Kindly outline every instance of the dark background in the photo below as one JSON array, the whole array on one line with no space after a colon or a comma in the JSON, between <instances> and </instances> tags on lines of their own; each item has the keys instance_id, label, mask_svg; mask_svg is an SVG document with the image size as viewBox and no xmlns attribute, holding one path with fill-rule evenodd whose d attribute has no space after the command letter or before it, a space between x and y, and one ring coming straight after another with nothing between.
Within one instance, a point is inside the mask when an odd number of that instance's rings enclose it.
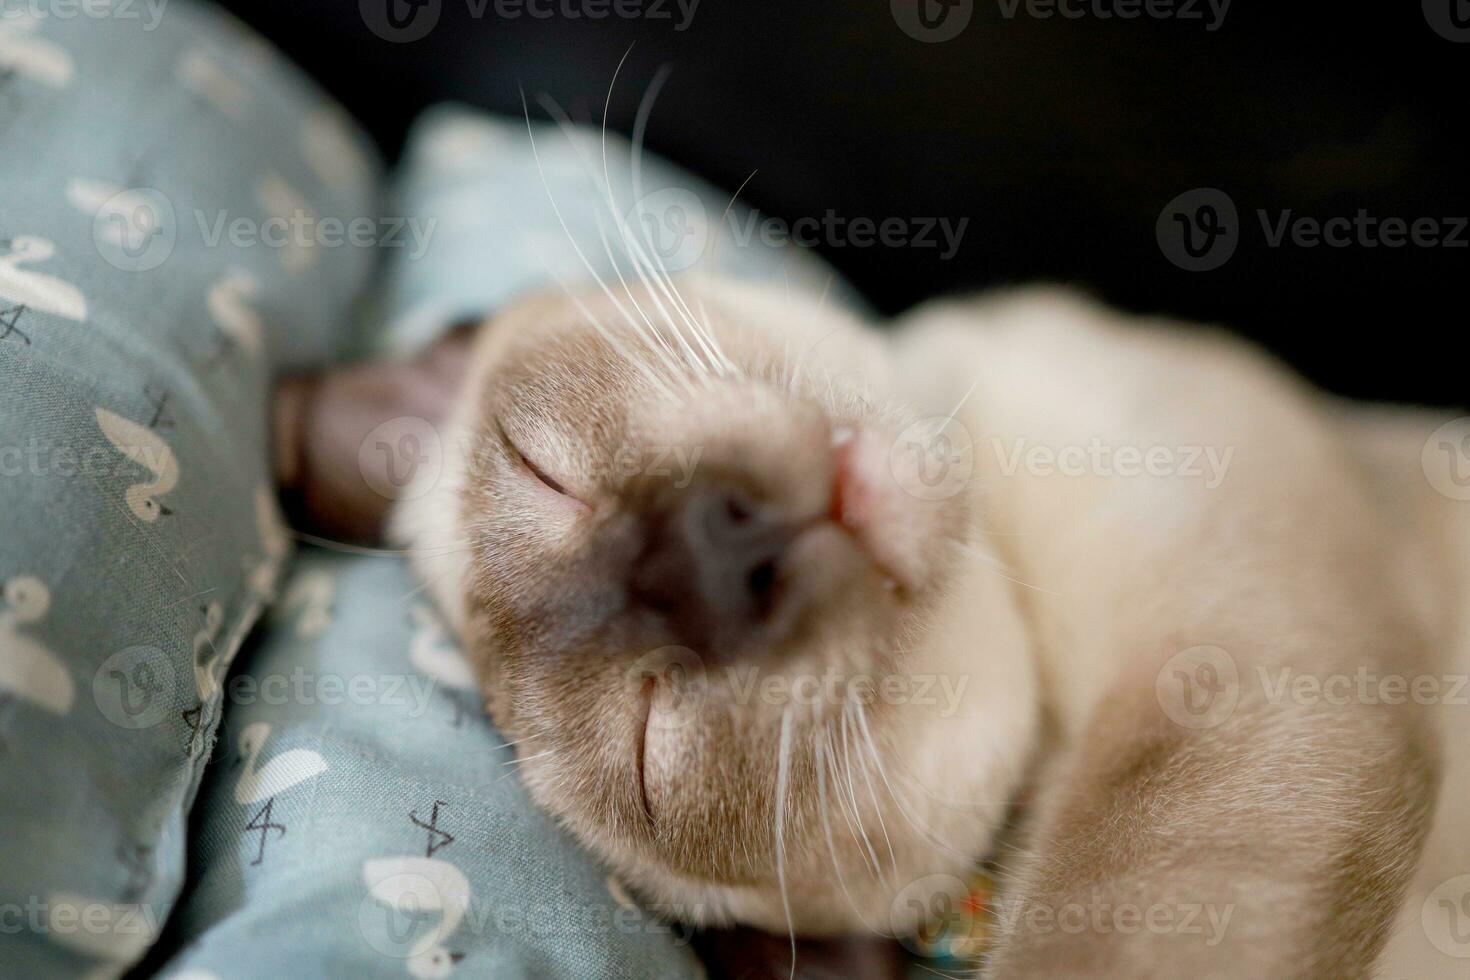
<instances>
[{"instance_id":1,"label":"dark background","mask_svg":"<svg viewBox=\"0 0 1470 980\"><path fill-rule=\"evenodd\" d=\"M1452 12L1470 22L1470 0L1403 0L1380 4L1235 0L1216 31L1204 2L1197 19L1037 18L1023 5L1007 18L1000 0L974 0L970 24L953 40L925 44L902 30L888 0L701 0L686 31L673 0L664 0L665 19L506 18L475 0L440 0L437 25L419 40L391 43L369 29L362 11L400 0L227 0L225 5L288 52L361 120L392 158L416 112L434 100L455 99L519 115L518 85L553 96L578 119L596 119L616 64L635 40L612 105L611 125L627 133L640 96L660 64L674 67L648 127L648 146L731 189L758 168L742 199L778 216L969 217L959 254L942 262L938 249L830 247L823 253L883 310L893 312L935 294L1039 278L1077 283L1126 308L1225 323L1275 349L1320 384L1353 396L1456 405L1467 402L1463 295L1470 270L1470 247L1268 247L1256 211L1318 217L1465 218L1470 212L1466 189L1470 44L1445 39L1429 23ZM1185 272L1166 257L1154 230L1166 205L1179 194L1202 186L1222 189L1239 209L1236 253L1214 271Z\"/></svg>"}]
</instances>

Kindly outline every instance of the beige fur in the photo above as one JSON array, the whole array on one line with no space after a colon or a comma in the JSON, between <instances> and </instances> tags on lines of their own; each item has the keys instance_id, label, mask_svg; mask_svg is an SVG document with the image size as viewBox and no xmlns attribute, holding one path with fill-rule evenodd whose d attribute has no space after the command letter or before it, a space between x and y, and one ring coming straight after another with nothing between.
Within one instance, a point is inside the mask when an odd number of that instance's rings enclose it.
<instances>
[{"instance_id":1,"label":"beige fur","mask_svg":"<svg viewBox=\"0 0 1470 980\"><path fill-rule=\"evenodd\" d=\"M999 976L1368 975L1403 907L1385 976L1453 975L1465 964L1426 947L1416 905L1439 880L1470 868L1466 764L1453 753L1425 861L1414 871L1431 816L1447 725L1467 736L1466 710L1272 699L1281 670L1325 678L1362 669L1408 676L1466 670L1470 517L1426 485L1417 452L1437 420L1356 414L1311 391L1247 345L1199 328L1131 322L1061 293L1035 292L922 308L882 335L811 300L741 285L679 283L715 351L642 292L531 301L489 323L445 445L455 447L440 483L399 509L398 533L483 674L489 710L518 747L530 792L653 905L696 923L739 921L782 932L909 931L951 881L992 848L1009 803L1034 783L1023 848L1008 863L999 950L989 967ZM673 657L658 623L629 610L619 590L636 552L630 521L667 478L607 465L620 450L684 447L701 472L731 472L794 513L818 513L833 481L832 430L857 428L855 456L875 491L869 538L819 526L793 550L791 587L809 590L801 620L775 650L743 651L735 663L779 679L837 671L854 698L870 676L946 678L957 695L948 710L913 697L853 709L749 697L718 658L696 658L694 707L660 670ZM1015 447L1214 450L1215 474L1078 472L1006 464ZM926 500L893 445L916 419L951 415L969 438L972 472L959 493ZM1206 728L1174 721L1165 692L1181 653L1219 649L1236 671L1235 710ZM1217 930L1047 927L1047 915L1128 905L1161 915L1216 914ZM635 302L672 351L685 380L670 380L630 313ZM555 495L517 463L498 431L578 498Z\"/></svg>"}]
</instances>

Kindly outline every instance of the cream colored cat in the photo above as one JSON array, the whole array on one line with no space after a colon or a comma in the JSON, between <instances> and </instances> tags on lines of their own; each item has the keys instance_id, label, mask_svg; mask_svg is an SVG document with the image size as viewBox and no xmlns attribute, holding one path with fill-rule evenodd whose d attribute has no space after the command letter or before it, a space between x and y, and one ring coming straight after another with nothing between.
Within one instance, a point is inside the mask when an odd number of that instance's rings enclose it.
<instances>
[{"instance_id":1,"label":"cream colored cat","mask_svg":"<svg viewBox=\"0 0 1470 980\"><path fill-rule=\"evenodd\" d=\"M1256 350L1214 331L1130 319L1047 290L924 307L883 331L787 291L687 279L643 289L530 300L486 323L445 444L453 448L444 476L397 511L397 533L469 650L497 725L517 746L529 791L650 904L694 923L743 923L778 932L909 934L952 899L957 880L1007 838L992 972L999 977L1358 976L1380 971L1390 977L1460 976L1469 968L1470 889L1430 891L1470 869L1465 738L1470 707L1395 698L1397 680L1440 679L1439 702L1470 665L1470 504L1434 491L1425 439L1443 419L1352 409L1311 390Z\"/></svg>"}]
</instances>

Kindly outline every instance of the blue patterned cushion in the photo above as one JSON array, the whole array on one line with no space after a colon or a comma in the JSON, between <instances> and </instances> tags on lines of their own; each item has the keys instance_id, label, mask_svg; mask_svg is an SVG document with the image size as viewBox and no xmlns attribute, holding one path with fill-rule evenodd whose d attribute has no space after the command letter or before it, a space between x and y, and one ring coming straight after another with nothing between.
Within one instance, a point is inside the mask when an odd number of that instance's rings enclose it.
<instances>
[{"instance_id":1,"label":"blue patterned cushion","mask_svg":"<svg viewBox=\"0 0 1470 980\"><path fill-rule=\"evenodd\" d=\"M185 3L0 3L0 529L0 822L0 976L116 975L146 951L184 882L187 809L198 788L220 716L220 682L235 651L271 596L290 543L272 501L265 442L266 399L273 370L328 361L350 340L342 326L376 259L372 248L326 245L319 219L376 216L377 164L339 110L262 43L221 14Z\"/></svg>"},{"instance_id":2,"label":"blue patterned cushion","mask_svg":"<svg viewBox=\"0 0 1470 980\"><path fill-rule=\"evenodd\" d=\"M271 374L329 362L352 350L413 348L460 318L491 312L525 292L613 273L600 239L615 227L591 176L602 152L595 133L537 126L534 149L524 124L441 107L419 124L392 210L418 224L374 223L382 249L339 243L348 224L377 220L378 167L349 123L287 64L221 14L172 0L154 24L140 2L137 18L36 16L0 22L0 297L0 793L0 977L118 976L145 956L143 971L201 980L318 976L529 976L698 976L684 936L638 906L526 798L502 740L481 713L466 668L399 560L309 554L233 677L230 661L272 598L291 547L268 486L265 417ZM627 142L608 137L614 204L661 262L845 293L805 252L714 233L729 197L649 156L634 182ZM387 265L383 328L353 311L380 255Z\"/></svg>"},{"instance_id":3,"label":"blue patterned cushion","mask_svg":"<svg viewBox=\"0 0 1470 980\"><path fill-rule=\"evenodd\" d=\"M700 976L686 933L639 905L530 800L518 782L513 753L484 715L471 675L422 591L397 557L339 557L308 549L275 617L230 684L224 735L201 796L192 847L190 885L169 935L169 975L236 980L294 975L415 978L458 976L644 978ZM595 130L534 126L535 148L524 122L440 106L416 125L394 208L432 228L426 251L399 250L390 259L381 346L410 350L461 318L484 316L525 292L615 275L600 239L614 222L589 174L600 171L601 149ZM848 294L825 267L804 252L726 239L713 258L723 273ZM649 155L640 173L648 214L714 222L729 196ZM609 135L609 175L623 206L633 209L629 143ZM659 258L677 262L677 248Z\"/></svg>"},{"instance_id":4,"label":"blue patterned cushion","mask_svg":"<svg viewBox=\"0 0 1470 980\"><path fill-rule=\"evenodd\" d=\"M230 680L224 733L201 793L191 854L190 887L170 926L178 949L167 970L230 979L305 976L409 978L457 977L692 977L700 971L683 932L639 907L530 801L516 775L513 752L484 715L467 666L401 559L336 555L309 548L301 556L263 639Z\"/></svg>"}]
</instances>

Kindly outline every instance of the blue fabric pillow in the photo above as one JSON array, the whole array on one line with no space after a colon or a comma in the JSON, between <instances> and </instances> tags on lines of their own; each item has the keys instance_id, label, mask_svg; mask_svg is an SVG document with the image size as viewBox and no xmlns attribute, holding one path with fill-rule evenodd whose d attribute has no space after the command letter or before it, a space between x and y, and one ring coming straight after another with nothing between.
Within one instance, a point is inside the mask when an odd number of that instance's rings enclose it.
<instances>
[{"instance_id":1,"label":"blue fabric pillow","mask_svg":"<svg viewBox=\"0 0 1470 980\"><path fill-rule=\"evenodd\" d=\"M290 544L269 486L265 418L272 371L328 361L350 341L343 324L377 257L374 248L329 244L334 223L377 218L378 164L337 108L259 41L220 13L190 5L37 3L0 5L0 511L0 908L0 974L10 977L117 975L143 954L160 930L184 880L187 810L199 783L220 716L220 683L232 656L272 595Z\"/></svg>"},{"instance_id":2,"label":"blue fabric pillow","mask_svg":"<svg viewBox=\"0 0 1470 980\"><path fill-rule=\"evenodd\" d=\"M292 975L376 977L698 977L703 969L688 947L688 934L637 904L573 839L537 809L518 782L513 753L485 716L469 670L401 558L329 556L309 549L266 634L228 685L225 731L197 810L189 887L170 932L167 974L244 980ZM601 176L601 139L594 129L560 130L441 106L415 126L394 208L429 229L426 248L392 252L379 347L409 351L460 319L484 316L529 291L583 283L595 274L617 282L600 236L620 233L593 175ZM693 256L669 250L660 261L707 261L727 275L754 277L849 296L824 265L799 249L727 240L709 255L710 233ZM649 155L640 172L649 214L714 223L730 197ZM630 145L608 136L609 172L616 196L633 209Z\"/></svg>"},{"instance_id":3,"label":"blue fabric pillow","mask_svg":"<svg viewBox=\"0 0 1470 980\"><path fill-rule=\"evenodd\" d=\"M513 752L485 716L468 667L401 558L344 556L309 548L303 552L265 636L227 683L225 732L211 764L196 812L189 888L171 924L169 942L179 949L164 973L237 979L294 976L406 977L692 977L701 971L685 932L637 906L564 832L534 806L517 778Z\"/></svg>"}]
</instances>

